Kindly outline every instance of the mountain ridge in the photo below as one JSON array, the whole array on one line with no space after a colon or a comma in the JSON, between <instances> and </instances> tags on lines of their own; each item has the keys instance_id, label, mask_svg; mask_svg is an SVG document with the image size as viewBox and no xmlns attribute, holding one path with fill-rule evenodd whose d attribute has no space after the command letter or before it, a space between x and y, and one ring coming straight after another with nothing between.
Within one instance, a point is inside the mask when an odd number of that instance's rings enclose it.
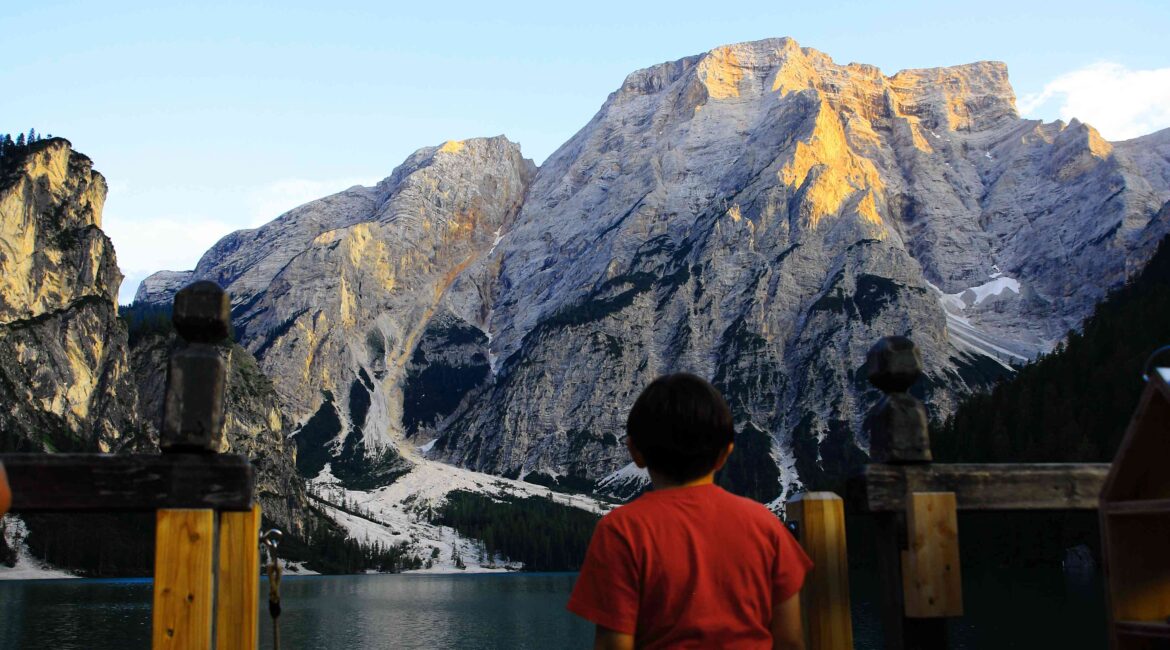
<instances>
[{"instance_id":1,"label":"mountain ridge","mask_svg":"<svg viewBox=\"0 0 1170 650\"><path fill-rule=\"evenodd\" d=\"M796 487L827 479L866 446L860 417L878 395L858 379L865 349L882 335L911 333L927 357L925 396L940 418L964 395L1051 346L1080 322L1103 293L1140 269L1167 228L1170 164L1159 135L1109 144L1091 126L1019 119L1005 65L996 61L900 72L887 78L873 65L844 64L790 39L769 39L720 48L630 73L589 122L537 168L504 139L475 139L420 149L376 188L357 188L299 207L259 230L288 222L300 243L284 251L245 230L222 239L189 276L219 280L236 298L237 327L301 425L326 412L329 430L314 430L315 448L336 460L361 447L361 458L433 458L505 476L540 475L580 486L629 475L620 443L624 410L639 388L660 372L686 369L715 379L735 409L742 447L756 450L737 470L761 500L776 502ZM162 276L143 283L142 296L166 295ZM358 204L382 190L390 214ZM374 261L362 256L379 245L388 252Z\"/></svg>"}]
</instances>

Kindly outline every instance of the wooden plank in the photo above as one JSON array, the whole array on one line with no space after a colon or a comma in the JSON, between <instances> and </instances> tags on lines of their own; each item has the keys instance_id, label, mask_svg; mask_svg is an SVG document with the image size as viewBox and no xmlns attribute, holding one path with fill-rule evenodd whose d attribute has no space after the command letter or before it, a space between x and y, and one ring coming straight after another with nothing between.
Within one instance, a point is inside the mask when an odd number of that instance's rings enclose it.
<instances>
[{"instance_id":1,"label":"wooden plank","mask_svg":"<svg viewBox=\"0 0 1170 650\"><path fill-rule=\"evenodd\" d=\"M906 495L915 492L954 492L959 510L1095 510L1098 506L1098 499L1110 465L1106 464L1001 464L867 465L860 499L862 508L871 512L904 512L907 506Z\"/></svg>"},{"instance_id":2,"label":"wooden plank","mask_svg":"<svg viewBox=\"0 0 1170 650\"><path fill-rule=\"evenodd\" d=\"M219 546L216 607L216 648L226 649L253 650L257 647L260 567L259 548L259 532L261 516L259 505L254 505L250 512L225 512L220 514Z\"/></svg>"},{"instance_id":3,"label":"wooden plank","mask_svg":"<svg viewBox=\"0 0 1170 650\"><path fill-rule=\"evenodd\" d=\"M1147 500L1119 501L1115 502L1102 502L1101 507L1107 515L1138 515L1159 514L1170 515L1170 499L1151 499Z\"/></svg>"},{"instance_id":4,"label":"wooden plank","mask_svg":"<svg viewBox=\"0 0 1170 650\"><path fill-rule=\"evenodd\" d=\"M1170 477L1164 469L1170 460L1170 397L1165 392L1165 384L1157 373L1152 373L1128 426L1114 459L1112 467L1101 494L1103 501L1124 501L1140 499L1170 498Z\"/></svg>"},{"instance_id":5,"label":"wooden plank","mask_svg":"<svg viewBox=\"0 0 1170 650\"><path fill-rule=\"evenodd\" d=\"M844 508L842 498L831 492L800 493L787 502L786 514L789 521L797 522L798 541L815 564L807 579L801 593L806 646L810 650L852 650L853 646Z\"/></svg>"},{"instance_id":6,"label":"wooden plank","mask_svg":"<svg viewBox=\"0 0 1170 650\"><path fill-rule=\"evenodd\" d=\"M875 515L876 535L876 547L880 584L879 605L882 617L884 647L893 650L944 650L948 647L947 618L909 618L905 616L903 593L902 564L901 556L906 526L904 513L882 512Z\"/></svg>"},{"instance_id":7,"label":"wooden plank","mask_svg":"<svg viewBox=\"0 0 1170 650\"><path fill-rule=\"evenodd\" d=\"M246 456L233 454L171 453L158 455L56 454L0 454L0 462L6 467L12 491L12 511L20 512L105 511L153 511L165 508L206 508L247 511L252 508L255 474Z\"/></svg>"},{"instance_id":8,"label":"wooden plank","mask_svg":"<svg viewBox=\"0 0 1170 650\"><path fill-rule=\"evenodd\" d=\"M4 465L0 462L0 516L7 512L11 504L11 490L8 482Z\"/></svg>"},{"instance_id":9,"label":"wooden plank","mask_svg":"<svg viewBox=\"0 0 1170 650\"><path fill-rule=\"evenodd\" d=\"M1115 624L1117 633L1123 635L1162 639L1170 639L1170 624L1163 622L1131 621L1119 621Z\"/></svg>"},{"instance_id":10,"label":"wooden plank","mask_svg":"<svg viewBox=\"0 0 1170 650\"><path fill-rule=\"evenodd\" d=\"M153 593L152 646L154 649L205 650L211 647L213 588L213 567L215 512L208 509L164 509L158 511L156 522L156 548Z\"/></svg>"},{"instance_id":11,"label":"wooden plank","mask_svg":"<svg viewBox=\"0 0 1170 650\"><path fill-rule=\"evenodd\" d=\"M908 547L903 556L903 579L906 616L914 618L933 618L961 616L963 612L956 501L954 492L917 493L911 493L907 511L907 525Z\"/></svg>"},{"instance_id":12,"label":"wooden plank","mask_svg":"<svg viewBox=\"0 0 1170 650\"><path fill-rule=\"evenodd\" d=\"M1110 619L1114 621L1166 621L1170 613L1170 556L1165 550L1170 547L1170 517L1162 516L1141 517L1111 516L1103 523L1105 571L1109 594Z\"/></svg>"}]
</instances>

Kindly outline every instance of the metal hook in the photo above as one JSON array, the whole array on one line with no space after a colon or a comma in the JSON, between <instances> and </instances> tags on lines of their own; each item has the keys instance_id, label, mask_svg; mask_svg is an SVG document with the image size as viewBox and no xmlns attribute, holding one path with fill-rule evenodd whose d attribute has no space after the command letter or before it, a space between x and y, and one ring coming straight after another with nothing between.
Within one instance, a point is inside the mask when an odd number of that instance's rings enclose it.
<instances>
[{"instance_id":1,"label":"metal hook","mask_svg":"<svg viewBox=\"0 0 1170 650\"><path fill-rule=\"evenodd\" d=\"M1144 382L1149 382L1149 373L1154 366L1153 365L1155 358L1162 354L1170 351L1170 344L1159 348L1152 352L1145 364L1143 368L1142 378Z\"/></svg>"},{"instance_id":2,"label":"metal hook","mask_svg":"<svg viewBox=\"0 0 1170 650\"><path fill-rule=\"evenodd\" d=\"M265 547L268 552L270 557L274 556L276 550L282 537L283 533L278 529L273 528L263 532L260 536L260 541Z\"/></svg>"}]
</instances>

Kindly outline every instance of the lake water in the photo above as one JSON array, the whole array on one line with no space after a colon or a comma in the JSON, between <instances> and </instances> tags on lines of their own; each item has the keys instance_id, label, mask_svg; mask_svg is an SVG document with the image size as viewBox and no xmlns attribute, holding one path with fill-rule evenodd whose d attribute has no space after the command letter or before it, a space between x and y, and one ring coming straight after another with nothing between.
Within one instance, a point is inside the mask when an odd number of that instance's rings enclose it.
<instances>
[{"instance_id":1,"label":"lake water","mask_svg":"<svg viewBox=\"0 0 1170 650\"><path fill-rule=\"evenodd\" d=\"M512 574L450 575L287 576L282 582L281 647L320 650L366 648L590 648L593 627L564 611L575 574ZM967 617L951 623L951 648L1105 648L1104 600L1098 575L1067 576L1056 570L969 572L963 577ZM151 584L148 580L53 580L0 582L0 649L105 649L149 648ZM855 644L856 648L881 648L876 578L860 570L852 576ZM271 648L271 630L264 599L261 616L261 648Z\"/></svg>"}]
</instances>

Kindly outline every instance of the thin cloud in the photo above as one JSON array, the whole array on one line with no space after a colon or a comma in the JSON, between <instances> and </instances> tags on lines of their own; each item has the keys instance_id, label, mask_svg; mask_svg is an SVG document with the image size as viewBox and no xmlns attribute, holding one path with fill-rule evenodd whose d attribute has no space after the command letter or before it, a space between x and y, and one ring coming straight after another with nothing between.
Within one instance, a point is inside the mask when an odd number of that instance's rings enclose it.
<instances>
[{"instance_id":1,"label":"thin cloud","mask_svg":"<svg viewBox=\"0 0 1170 650\"><path fill-rule=\"evenodd\" d=\"M141 280L155 271L164 270L191 270L206 250L223 236L236 229L232 224L204 217L172 215L157 218L130 220L106 219L103 228L114 244L119 266L125 276L119 295L119 302L124 304L130 302Z\"/></svg>"},{"instance_id":2,"label":"thin cloud","mask_svg":"<svg viewBox=\"0 0 1170 650\"><path fill-rule=\"evenodd\" d=\"M190 270L206 250L223 236L238 228L232 224L213 219L194 216L167 216L150 219L107 221L103 228L114 243L120 267L125 271Z\"/></svg>"},{"instance_id":3,"label":"thin cloud","mask_svg":"<svg viewBox=\"0 0 1170 650\"><path fill-rule=\"evenodd\" d=\"M1129 139L1170 127L1170 68L1146 70L1131 70L1119 63L1099 62L1061 75L1050 82L1038 93L1024 95L1020 101L1020 111L1024 116L1049 118L1054 114L1066 121L1076 118L1095 127L1106 139L1115 141Z\"/></svg>"}]
</instances>

